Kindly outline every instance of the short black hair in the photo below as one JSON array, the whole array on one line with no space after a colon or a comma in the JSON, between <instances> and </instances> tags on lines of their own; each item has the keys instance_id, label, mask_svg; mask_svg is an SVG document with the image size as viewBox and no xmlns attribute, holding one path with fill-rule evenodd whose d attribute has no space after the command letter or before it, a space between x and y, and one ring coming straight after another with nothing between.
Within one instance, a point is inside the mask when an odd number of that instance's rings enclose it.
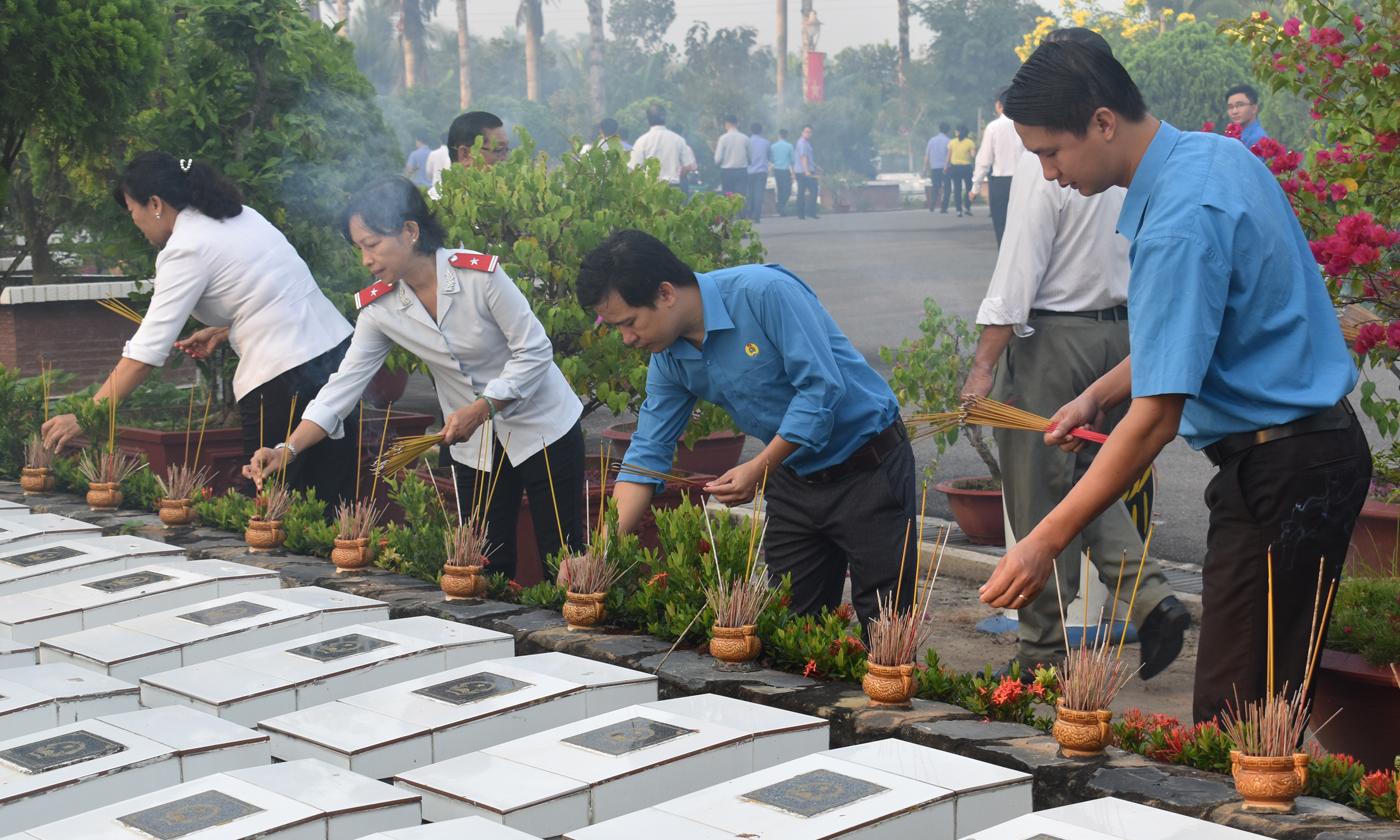
<instances>
[{"instance_id":1,"label":"short black hair","mask_svg":"<svg viewBox=\"0 0 1400 840\"><path fill-rule=\"evenodd\" d=\"M676 288L699 286L694 271L659 239L642 231L633 229L616 232L588 253L581 262L576 281L576 293L580 306L591 308L601 304L612 292L616 292L628 306L654 308L660 284L667 281Z\"/></svg>"},{"instance_id":2,"label":"short black hair","mask_svg":"<svg viewBox=\"0 0 1400 840\"><path fill-rule=\"evenodd\" d=\"M1126 70L1112 54L1079 41L1043 41L1017 73L1006 95L1004 114L1015 122L1054 131L1067 131L1078 137L1085 136L1095 113L1101 108L1108 108L1130 122L1139 122L1147 116L1147 109L1141 93Z\"/></svg>"},{"instance_id":3,"label":"short black hair","mask_svg":"<svg viewBox=\"0 0 1400 840\"><path fill-rule=\"evenodd\" d=\"M165 152L153 150L137 154L129 163L112 194L117 204L126 209L128 196L144 206L155 195L178 211L191 206L209 218L221 220L239 215L243 208L241 192L236 185L211 166L193 159L179 160Z\"/></svg>"},{"instance_id":4,"label":"short black hair","mask_svg":"<svg viewBox=\"0 0 1400 840\"><path fill-rule=\"evenodd\" d=\"M753 122L750 127L750 133L753 135L761 135L763 132L763 125L757 122Z\"/></svg>"},{"instance_id":5,"label":"short black hair","mask_svg":"<svg viewBox=\"0 0 1400 840\"><path fill-rule=\"evenodd\" d=\"M951 130L950 124L946 122L941 122L938 126L939 133L948 134Z\"/></svg>"},{"instance_id":6,"label":"short black hair","mask_svg":"<svg viewBox=\"0 0 1400 840\"><path fill-rule=\"evenodd\" d=\"M788 133L788 130L784 128L778 130L779 137L786 138Z\"/></svg>"},{"instance_id":7,"label":"short black hair","mask_svg":"<svg viewBox=\"0 0 1400 840\"><path fill-rule=\"evenodd\" d=\"M413 135L413 139L418 142L422 142L425 146L431 144L431 132L424 128L414 130Z\"/></svg>"},{"instance_id":8,"label":"short black hair","mask_svg":"<svg viewBox=\"0 0 1400 840\"><path fill-rule=\"evenodd\" d=\"M343 237L353 244L350 232L350 220L358 216L366 227L378 234L391 237L399 235L408 221L417 222L419 233L414 249L419 254L433 254L445 245L446 231L427 204L420 189L404 177L384 177L371 182L355 193L337 218L337 224Z\"/></svg>"},{"instance_id":9,"label":"short black hair","mask_svg":"<svg viewBox=\"0 0 1400 840\"><path fill-rule=\"evenodd\" d=\"M995 102L1002 104L1004 109L1005 103L1005 98L1009 87L1007 88L1002 88L997 91L995 95Z\"/></svg>"},{"instance_id":10,"label":"short black hair","mask_svg":"<svg viewBox=\"0 0 1400 840\"><path fill-rule=\"evenodd\" d=\"M455 118L449 129L447 143L451 162L458 162L458 150L460 146L472 147L478 138L491 129L503 127L503 122L497 115L483 111L474 111L462 114Z\"/></svg>"},{"instance_id":11,"label":"short black hair","mask_svg":"<svg viewBox=\"0 0 1400 840\"><path fill-rule=\"evenodd\" d=\"M667 116L665 107L659 104L654 104L647 107L646 117L649 126L665 125Z\"/></svg>"},{"instance_id":12,"label":"short black hair","mask_svg":"<svg viewBox=\"0 0 1400 840\"><path fill-rule=\"evenodd\" d=\"M618 123L615 119L609 118L604 118L598 125L600 134L605 137L610 137L618 133Z\"/></svg>"},{"instance_id":13,"label":"short black hair","mask_svg":"<svg viewBox=\"0 0 1400 840\"><path fill-rule=\"evenodd\" d=\"M956 131L960 136L965 137L968 135L969 131L968 127L964 124L959 124L956 129Z\"/></svg>"},{"instance_id":14,"label":"short black hair","mask_svg":"<svg viewBox=\"0 0 1400 840\"><path fill-rule=\"evenodd\" d=\"M1049 42L1056 42L1071 41L1102 50L1112 55L1112 47L1101 34L1085 27L1072 27L1053 30L1045 35L1043 40Z\"/></svg>"},{"instance_id":15,"label":"short black hair","mask_svg":"<svg viewBox=\"0 0 1400 840\"><path fill-rule=\"evenodd\" d=\"M1251 105L1258 104L1259 95L1256 89L1250 85L1246 84L1240 84L1232 87L1227 91L1226 96L1227 101L1232 96L1236 94L1244 94Z\"/></svg>"},{"instance_id":16,"label":"short black hair","mask_svg":"<svg viewBox=\"0 0 1400 840\"><path fill-rule=\"evenodd\" d=\"M737 127L739 120L737 116L731 113L726 113L723 118L724 122L727 124L731 124Z\"/></svg>"},{"instance_id":17,"label":"short black hair","mask_svg":"<svg viewBox=\"0 0 1400 840\"><path fill-rule=\"evenodd\" d=\"M811 124L805 124L802 126L802 130L806 130L807 129L812 128Z\"/></svg>"}]
</instances>

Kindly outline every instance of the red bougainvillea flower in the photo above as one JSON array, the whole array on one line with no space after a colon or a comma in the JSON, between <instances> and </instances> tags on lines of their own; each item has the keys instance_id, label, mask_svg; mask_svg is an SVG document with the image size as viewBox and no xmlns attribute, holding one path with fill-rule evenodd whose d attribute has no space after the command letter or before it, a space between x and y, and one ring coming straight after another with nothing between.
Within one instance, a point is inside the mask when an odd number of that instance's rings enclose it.
<instances>
[{"instance_id":1,"label":"red bougainvillea flower","mask_svg":"<svg viewBox=\"0 0 1400 840\"><path fill-rule=\"evenodd\" d=\"M1200 130L1203 132L1213 132L1215 127L1215 122L1205 122Z\"/></svg>"},{"instance_id":2,"label":"red bougainvillea flower","mask_svg":"<svg viewBox=\"0 0 1400 840\"><path fill-rule=\"evenodd\" d=\"M1270 20L1270 14L1266 11L1257 11L1256 14L1257 18L1262 21Z\"/></svg>"},{"instance_id":3,"label":"red bougainvillea flower","mask_svg":"<svg viewBox=\"0 0 1400 840\"><path fill-rule=\"evenodd\" d=\"M1378 64L1372 68L1371 73L1373 77L1378 79L1387 77L1391 73L1389 66L1384 64Z\"/></svg>"},{"instance_id":4,"label":"red bougainvillea flower","mask_svg":"<svg viewBox=\"0 0 1400 840\"><path fill-rule=\"evenodd\" d=\"M1323 54L1323 57L1330 61L1334 67L1340 69L1343 65L1345 61L1345 57L1342 54L1334 52L1328 52Z\"/></svg>"},{"instance_id":5,"label":"red bougainvillea flower","mask_svg":"<svg viewBox=\"0 0 1400 840\"><path fill-rule=\"evenodd\" d=\"M1240 138L1242 131L1242 127L1238 124L1232 123L1226 127L1224 136L1237 139Z\"/></svg>"},{"instance_id":6,"label":"red bougainvillea flower","mask_svg":"<svg viewBox=\"0 0 1400 840\"><path fill-rule=\"evenodd\" d=\"M1382 153L1389 153L1395 150L1400 143L1400 133L1382 131L1375 134L1378 150Z\"/></svg>"},{"instance_id":7,"label":"red bougainvillea flower","mask_svg":"<svg viewBox=\"0 0 1400 840\"><path fill-rule=\"evenodd\" d=\"M1301 20L1295 17L1289 19L1284 23L1283 30L1288 37L1296 37L1300 34L1301 28Z\"/></svg>"},{"instance_id":8,"label":"red bougainvillea flower","mask_svg":"<svg viewBox=\"0 0 1400 840\"><path fill-rule=\"evenodd\" d=\"M1354 16L1353 25L1358 34L1364 30L1365 26L1359 14Z\"/></svg>"},{"instance_id":9,"label":"red bougainvillea flower","mask_svg":"<svg viewBox=\"0 0 1400 840\"><path fill-rule=\"evenodd\" d=\"M1339 29L1331 28L1315 28L1311 30L1309 39L1310 43L1326 47L1341 44L1344 40L1344 36Z\"/></svg>"},{"instance_id":10,"label":"red bougainvillea flower","mask_svg":"<svg viewBox=\"0 0 1400 840\"><path fill-rule=\"evenodd\" d=\"M1387 330L1378 323L1366 323L1359 328L1358 336L1353 345L1353 351L1359 355L1365 355L1379 343L1387 338Z\"/></svg>"}]
</instances>

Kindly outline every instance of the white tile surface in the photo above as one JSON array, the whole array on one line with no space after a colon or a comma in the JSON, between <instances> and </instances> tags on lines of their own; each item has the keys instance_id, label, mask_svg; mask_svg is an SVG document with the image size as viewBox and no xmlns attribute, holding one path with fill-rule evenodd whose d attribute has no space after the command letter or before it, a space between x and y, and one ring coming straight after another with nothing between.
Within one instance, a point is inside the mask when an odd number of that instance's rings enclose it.
<instances>
[{"instance_id":1,"label":"white tile surface","mask_svg":"<svg viewBox=\"0 0 1400 840\"><path fill-rule=\"evenodd\" d=\"M54 699L56 719L54 726L99 716L137 710L139 706L139 689L133 684L66 664L41 665L7 670L0 679L7 685L19 685Z\"/></svg>"},{"instance_id":2,"label":"white tile surface","mask_svg":"<svg viewBox=\"0 0 1400 840\"><path fill-rule=\"evenodd\" d=\"M0 500L0 517L9 518L21 518L29 516L32 511L30 507L26 505L8 500Z\"/></svg>"},{"instance_id":3,"label":"white tile surface","mask_svg":"<svg viewBox=\"0 0 1400 840\"><path fill-rule=\"evenodd\" d=\"M446 653L445 668L450 669L479 662L486 658L505 658L514 656L514 639L511 635L474 626L432 617L423 616L368 623L373 627L380 627L404 635L418 638L443 648ZM490 655L485 658L481 654L489 650ZM491 647L482 648L483 644Z\"/></svg>"},{"instance_id":4,"label":"white tile surface","mask_svg":"<svg viewBox=\"0 0 1400 840\"><path fill-rule=\"evenodd\" d=\"M824 719L713 694L703 694L647 703L647 707L663 710L753 733L755 740L753 770L764 769L815 752L826 750L830 747L829 724Z\"/></svg>"},{"instance_id":5,"label":"white tile surface","mask_svg":"<svg viewBox=\"0 0 1400 840\"><path fill-rule=\"evenodd\" d=\"M36 644L29 644L17 642L7 639L0 639L0 671L12 668L31 666L38 663L38 649Z\"/></svg>"},{"instance_id":6,"label":"white tile surface","mask_svg":"<svg viewBox=\"0 0 1400 840\"><path fill-rule=\"evenodd\" d=\"M960 840L1033 840L1038 835L1048 835L1058 840L1121 840L1110 835L1044 817L1037 813L1016 818L993 827L981 830L965 836Z\"/></svg>"},{"instance_id":7,"label":"white tile surface","mask_svg":"<svg viewBox=\"0 0 1400 840\"><path fill-rule=\"evenodd\" d=\"M14 518L0 518L0 548L23 546L34 547L75 538L101 536L102 529L98 526L54 514L31 514L22 519Z\"/></svg>"},{"instance_id":8,"label":"white tile surface","mask_svg":"<svg viewBox=\"0 0 1400 840\"><path fill-rule=\"evenodd\" d=\"M185 551L177 546L129 536L116 536L58 540L44 545L0 546L0 596L99 575L112 574L147 563L181 564L187 561ZM72 555L32 565L21 564L35 552L53 552L57 555Z\"/></svg>"},{"instance_id":9,"label":"white tile surface","mask_svg":"<svg viewBox=\"0 0 1400 840\"><path fill-rule=\"evenodd\" d=\"M100 721L162 744L169 748L180 761L182 781L190 781L208 774L271 764L268 735L184 707L172 706L158 709L149 709L101 717Z\"/></svg>"},{"instance_id":10,"label":"white tile surface","mask_svg":"<svg viewBox=\"0 0 1400 840\"><path fill-rule=\"evenodd\" d=\"M480 752L414 770L394 778L395 786L422 796L424 818L434 823L471 816L480 816L538 837L548 837L561 833L560 825L575 826L588 824L590 802L589 785L545 770L512 762Z\"/></svg>"},{"instance_id":11,"label":"white tile surface","mask_svg":"<svg viewBox=\"0 0 1400 840\"><path fill-rule=\"evenodd\" d=\"M1095 830L1125 840L1250 840L1261 835L1200 820L1159 809L1110 797L1037 812L1037 816L1080 827Z\"/></svg>"},{"instance_id":12,"label":"white tile surface","mask_svg":"<svg viewBox=\"0 0 1400 840\"><path fill-rule=\"evenodd\" d=\"M567 832L563 836L564 840L619 840L623 838L657 838L661 840L734 840L735 834L651 808L647 808L611 820Z\"/></svg>"},{"instance_id":13,"label":"white tile surface","mask_svg":"<svg viewBox=\"0 0 1400 840\"><path fill-rule=\"evenodd\" d=\"M359 840L532 840L532 836L516 830L505 827L480 817L469 817L461 819L394 830L366 836Z\"/></svg>"},{"instance_id":14,"label":"white tile surface","mask_svg":"<svg viewBox=\"0 0 1400 840\"><path fill-rule=\"evenodd\" d=\"M272 790L317 809L325 815L328 840L353 840L370 833L418 825L421 821L420 799L417 795L318 761L301 760L229 772L227 776Z\"/></svg>"},{"instance_id":15,"label":"white tile surface","mask_svg":"<svg viewBox=\"0 0 1400 840\"><path fill-rule=\"evenodd\" d=\"M559 652L546 653L514 658L514 665L542 674L586 686L589 690L585 696L587 716L592 716L633 704L652 702L657 699L658 680L654 675Z\"/></svg>"},{"instance_id":16,"label":"white tile surface","mask_svg":"<svg viewBox=\"0 0 1400 840\"><path fill-rule=\"evenodd\" d=\"M26 733L44 730L58 725L57 702L52 696L25 686L0 679L0 740L8 740Z\"/></svg>"}]
</instances>

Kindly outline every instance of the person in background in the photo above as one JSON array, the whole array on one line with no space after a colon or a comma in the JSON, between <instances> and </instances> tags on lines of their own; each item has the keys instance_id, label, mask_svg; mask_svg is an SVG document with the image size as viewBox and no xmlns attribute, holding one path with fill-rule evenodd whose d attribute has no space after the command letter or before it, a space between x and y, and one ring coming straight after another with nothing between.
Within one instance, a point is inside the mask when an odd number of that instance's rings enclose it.
<instances>
[{"instance_id":1,"label":"person in background","mask_svg":"<svg viewBox=\"0 0 1400 840\"><path fill-rule=\"evenodd\" d=\"M1259 106L1257 89L1247 84L1239 84L1227 90L1227 115L1230 123L1240 126L1239 140L1251 151L1258 141L1267 137L1258 116Z\"/></svg>"},{"instance_id":2,"label":"person in background","mask_svg":"<svg viewBox=\"0 0 1400 840\"><path fill-rule=\"evenodd\" d=\"M1116 186L1091 197L1044 179L1037 156L1023 152L1013 174L1004 239L987 293L975 318L982 330L963 396L987 396L1043 415L1068 402L1126 358L1130 349L1127 310L1129 242L1115 231L1126 191ZM1018 663L1024 678L1038 665L1057 665L1067 656L1060 605L1070 603L1083 588L1081 552L1086 550L1100 580L1113 592L1120 576L1135 581L1144 541L1122 499L1117 499L1058 555L1059 583L1017 607ZM1072 454L1044 445L1043 436L1019 430L993 429L1002 468L1003 499L1011 532L1017 540L1029 534L1068 494L1091 465L1098 446ZM1191 616L1173 594L1156 560L1144 562L1136 598L1122 597L1133 605L1131 615L1118 614L1138 629L1143 680L1158 674L1179 654ZM1075 40L1111 53L1108 43L1091 29L1077 28L1048 32L1046 41ZM1101 431L1110 431L1126 414L1126 404L1106 415Z\"/></svg>"},{"instance_id":3,"label":"person in background","mask_svg":"<svg viewBox=\"0 0 1400 840\"><path fill-rule=\"evenodd\" d=\"M778 216L786 216L786 205L791 195L796 157L794 147L787 139L787 129L779 129L780 139L771 145L770 154L776 191L776 211Z\"/></svg>"},{"instance_id":4,"label":"person in background","mask_svg":"<svg viewBox=\"0 0 1400 840\"><path fill-rule=\"evenodd\" d=\"M415 185L425 187L432 185L428 173L427 159L431 152L430 142L432 137L427 130L419 129L414 132L415 149L408 156L406 161L405 174Z\"/></svg>"},{"instance_id":5,"label":"person in background","mask_svg":"<svg viewBox=\"0 0 1400 840\"><path fill-rule=\"evenodd\" d=\"M218 171L199 161L179 160L163 152L149 150L133 157L112 195L151 244L158 247L150 306L108 379L94 395L94 402L114 396L119 402L129 396L154 368L165 364L173 348L203 359L226 341L239 358L232 384L241 420L244 455L249 458L267 439L276 440L296 423L351 347L352 327L320 289L306 264L280 231L251 207L244 206L238 188ZM348 436L289 469L284 478L293 491L314 488L331 513L339 502L354 500L359 459L355 436ZM55 416L41 427L46 446L56 452L81 432L73 414ZM191 317L209 325L180 340L179 335ZM358 405L346 409L352 428L358 423Z\"/></svg>"},{"instance_id":6,"label":"person in background","mask_svg":"<svg viewBox=\"0 0 1400 840\"><path fill-rule=\"evenodd\" d=\"M693 192L694 175L698 172L698 165L692 149L685 137L683 125L677 124L673 130L681 137L684 144L680 169L681 182L680 188L688 198Z\"/></svg>"},{"instance_id":7,"label":"person in background","mask_svg":"<svg viewBox=\"0 0 1400 840\"><path fill-rule=\"evenodd\" d=\"M748 196L748 168L753 159L749 139L738 130L738 118L732 114L728 114L723 117L726 131L718 140L715 149L715 165L720 168L721 192L728 195L737 195ZM745 210L747 214L747 201Z\"/></svg>"},{"instance_id":8,"label":"person in background","mask_svg":"<svg viewBox=\"0 0 1400 840\"><path fill-rule=\"evenodd\" d=\"M966 125L960 123L956 130L956 137L948 143L948 156L945 171L948 180L945 188L953 194L958 217L972 216L972 201L970 184L973 170L973 157L977 144L969 136L969 131ZM964 202L967 208L964 212Z\"/></svg>"},{"instance_id":9,"label":"person in background","mask_svg":"<svg viewBox=\"0 0 1400 840\"><path fill-rule=\"evenodd\" d=\"M1068 436L1130 400L1128 410L1071 494L1005 555L981 591L981 600L996 609L1036 599L1064 547L1125 491L1179 433L1220 469L1204 492L1210 514L1203 571L1203 609L1194 683L1193 718L1199 723L1282 691L1302 689L1315 604L1329 601L1329 588L1341 575L1353 529L1367 496L1373 466L1366 436L1346 397L1359 380L1323 277L1286 193L1270 169L1238 142L1211 133L1179 130L1152 116L1131 76L1110 54L1073 42L1043 42L1020 68L1006 97L1006 110L1027 148L1039 156L1044 176L1092 196L1117 185L1127 189L1116 230L1132 242L1128 296L1131 356L1055 413L1045 443L1080 450L1086 442ZM1265 620L1276 612L1288 618L1276 624Z\"/></svg>"},{"instance_id":10,"label":"person in background","mask_svg":"<svg viewBox=\"0 0 1400 840\"><path fill-rule=\"evenodd\" d=\"M772 165L771 160L771 143L762 136L763 126L756 122L751 125L750 147L751 151L751 162L748 168L747 211L747 217L756 223L761 221L762 208L766 194L766 185Z\"/></svg>"},{"instance_id":11,"label":"person in background","mask_svg":"<svg viewBox=\"0 0 1400 840\"><path fill-rule=\"evenodd\" d=\"M947 122L939 124L939 132L927 142L924 168L930 172L931 186L930 212L934 212L940 200L940 192L942 190L941 213L948 213L949 195L945 189L946 169L950 139L947 134L951 131Z\"/></svg>"},{"instance_id":12,"label":"person in background","mask_svg":"<svg viewBox=\"0 0 1400 840\"><path fill-rule=\"evenodd\" d=\"M595 139L585 144L580 151L585 153L602 143L613 150L631 152L632 146L621 139L618 133L619 127L617 121L611 118L605 118L595 125L595 132L597 132Z\"/></svg>"},{"instance_id":13,"label":"person in background","mask_svg":"<svg viewBox=\"0 0 1400 840\"><path fill-rule=\"evenodd\" d=\"M980 187L982 180L987 179L989 190L989 209L994 228L994 232L999 248L1005 231L1007 207L1012 178L1024 148L1012 121L1003 114L1005 90L998 94L994 107L998 117L987 126L976 158L976 166L970 189L969 202Z\"/></svg>"},{"instance_id":14,"label":"person in background","mask_svg":"<svg viewBox=\"0 0 1400 840\"><path fill-rule=\"evenodd\" d=\"M440 180L442 171L452 164L448 144L448 132L443 132L440 136L440 145L428 154L427 161L428 177L431 187L435 188Z\"/></svg>"},{"instance_id":15,"label":"person in background","mask_svg":"<svg viewBox=\"0 0 1400 840\"><path fill-rule=\"evenodd\" d=\"M766 443L764 451L715 480L704 489L729 506L749 501L764 484L767 521L763 550L771 582L791 574L793 611L807 616L840 604L849 568L853 607L864 625L878 616L877 598L899 588L902 603L911 603L918 548L903 542L906 525L918 513L914 457L891 387L852 346L808 285L779 265L744 265L698 274L661 241L639 230L620 230L584 257L577 274L577 301L617 328L626 344L651 353L646 396L624 463L665 472L699 397L723 407L749 435ZM658 482L623 472L613 487L622 531L633 530L650 507Z\"/></svg>"},{"instance_id":16,"label":"person in background","mask_svg":"<svg viewBox=\"0 0 1400 840\"><path fill-rule=\"evenodd\" d=\"M360 308L350 349L284 445L258 450L244 467L244 476L259 481L346 435L342 420L355 406L363 390L397 344L424 362L432 374L444 420L440 465L455 468L456 488L463 511L472 510L474 489L483 483L478 471L488 471L493 492L486 516L490 571L515 577L517 524L522 495L528 495L541 558L557 554L563 541L571 550L583 547L584 442L579 421L583 406L554 361L552 344L529 302L493 256L445 248L445 231L416 188L401 178L382 178L357 191L337 220L342 235L355 246L377 282L355 296Z\"/></svg>"},{"instance_id":17,"label":"person in background","mask_svg":"<svg viewBox=\"0 0 1400 840\"><path fill-rule=\"evenodd\" d=\"M509 140L500 118L490 112L474 111L459 115L450 126L447 137L450 164L483 169L508 160L510 149ZM441 196L436 182L428 191L429 198L436 200ZM482 144L479 150L474 150L479 138Z\"/></svg>"},{"instance_id":18,"label":"person in background","mask_svg":"<svg viewBox=\"0 0 1400 840\"><path fill-rule=\"evenodd\" d=\"M683 137L665 127L667 115L664 105L654 104L647 108L646 115L650 129L636 140L631 153L630 167L634 169L644 164L646 160L654 158L660 162L659 179L679 188L681 184L682 167L687 156L687 147Z\"/></svg>"},{"instance_id":19,"label":"person in background","mask_svg":"<svg viewBox=\"0 0 1400 840\"><path fill-rule=\"evenodd\" d=\"M821 171L815 160L811 139L813 135L812 125L805 125L802 129L800 137L795 149L796 158L797 200L798 219L805 219L809 214L812 219L817 218L818 191L819 187L818 175Z\"/></svg>"}]
</instances>

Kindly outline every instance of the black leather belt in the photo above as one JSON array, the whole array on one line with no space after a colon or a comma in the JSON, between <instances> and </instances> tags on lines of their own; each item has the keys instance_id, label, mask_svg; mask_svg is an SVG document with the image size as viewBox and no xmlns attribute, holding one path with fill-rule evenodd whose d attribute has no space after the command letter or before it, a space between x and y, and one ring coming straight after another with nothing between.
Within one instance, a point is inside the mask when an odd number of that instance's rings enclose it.
<instances>
[{"instance_id":1,"label":"black leather belt","mask_svg":"<svg viewBox=\"0 0 1400 840\"><path fill-rule=\"evenodd\" d=\"M902 419L896 419L893 423L853 453L843 462L807 475L799 475L799 479L809 484L825 484L857 473L870 471L878 468L885 456L908 438Z\"/></svg>"},{"instance_id":2,"label":"black leather belt","mask_svg":"<svg viewBox=\"0 0 1400 840\"><path fill-rule=\"evenodd\" d=\"M1100 310L1072 312L1032 309L1030 313L1032 317L1063 316L1089 318L1099 320L1124 321L1128 320L1128 310L1125 304Z\"/></svg>"},{"instance_id":3,"label":"black leather belt","mask_svg":"<svg viewBox=\"0 0 1400 840\"><path fill-rule=\"evenodd\" d=\"M1348 428L1353 423L1354 411L1345 397L1335 405L1321 412L1287 423L1256 431L1232 434L1203 449L1213 466L1219 466L1234 456L1254 446L1276 440L1310 433Z\"/></svg>"}]
</instances>

